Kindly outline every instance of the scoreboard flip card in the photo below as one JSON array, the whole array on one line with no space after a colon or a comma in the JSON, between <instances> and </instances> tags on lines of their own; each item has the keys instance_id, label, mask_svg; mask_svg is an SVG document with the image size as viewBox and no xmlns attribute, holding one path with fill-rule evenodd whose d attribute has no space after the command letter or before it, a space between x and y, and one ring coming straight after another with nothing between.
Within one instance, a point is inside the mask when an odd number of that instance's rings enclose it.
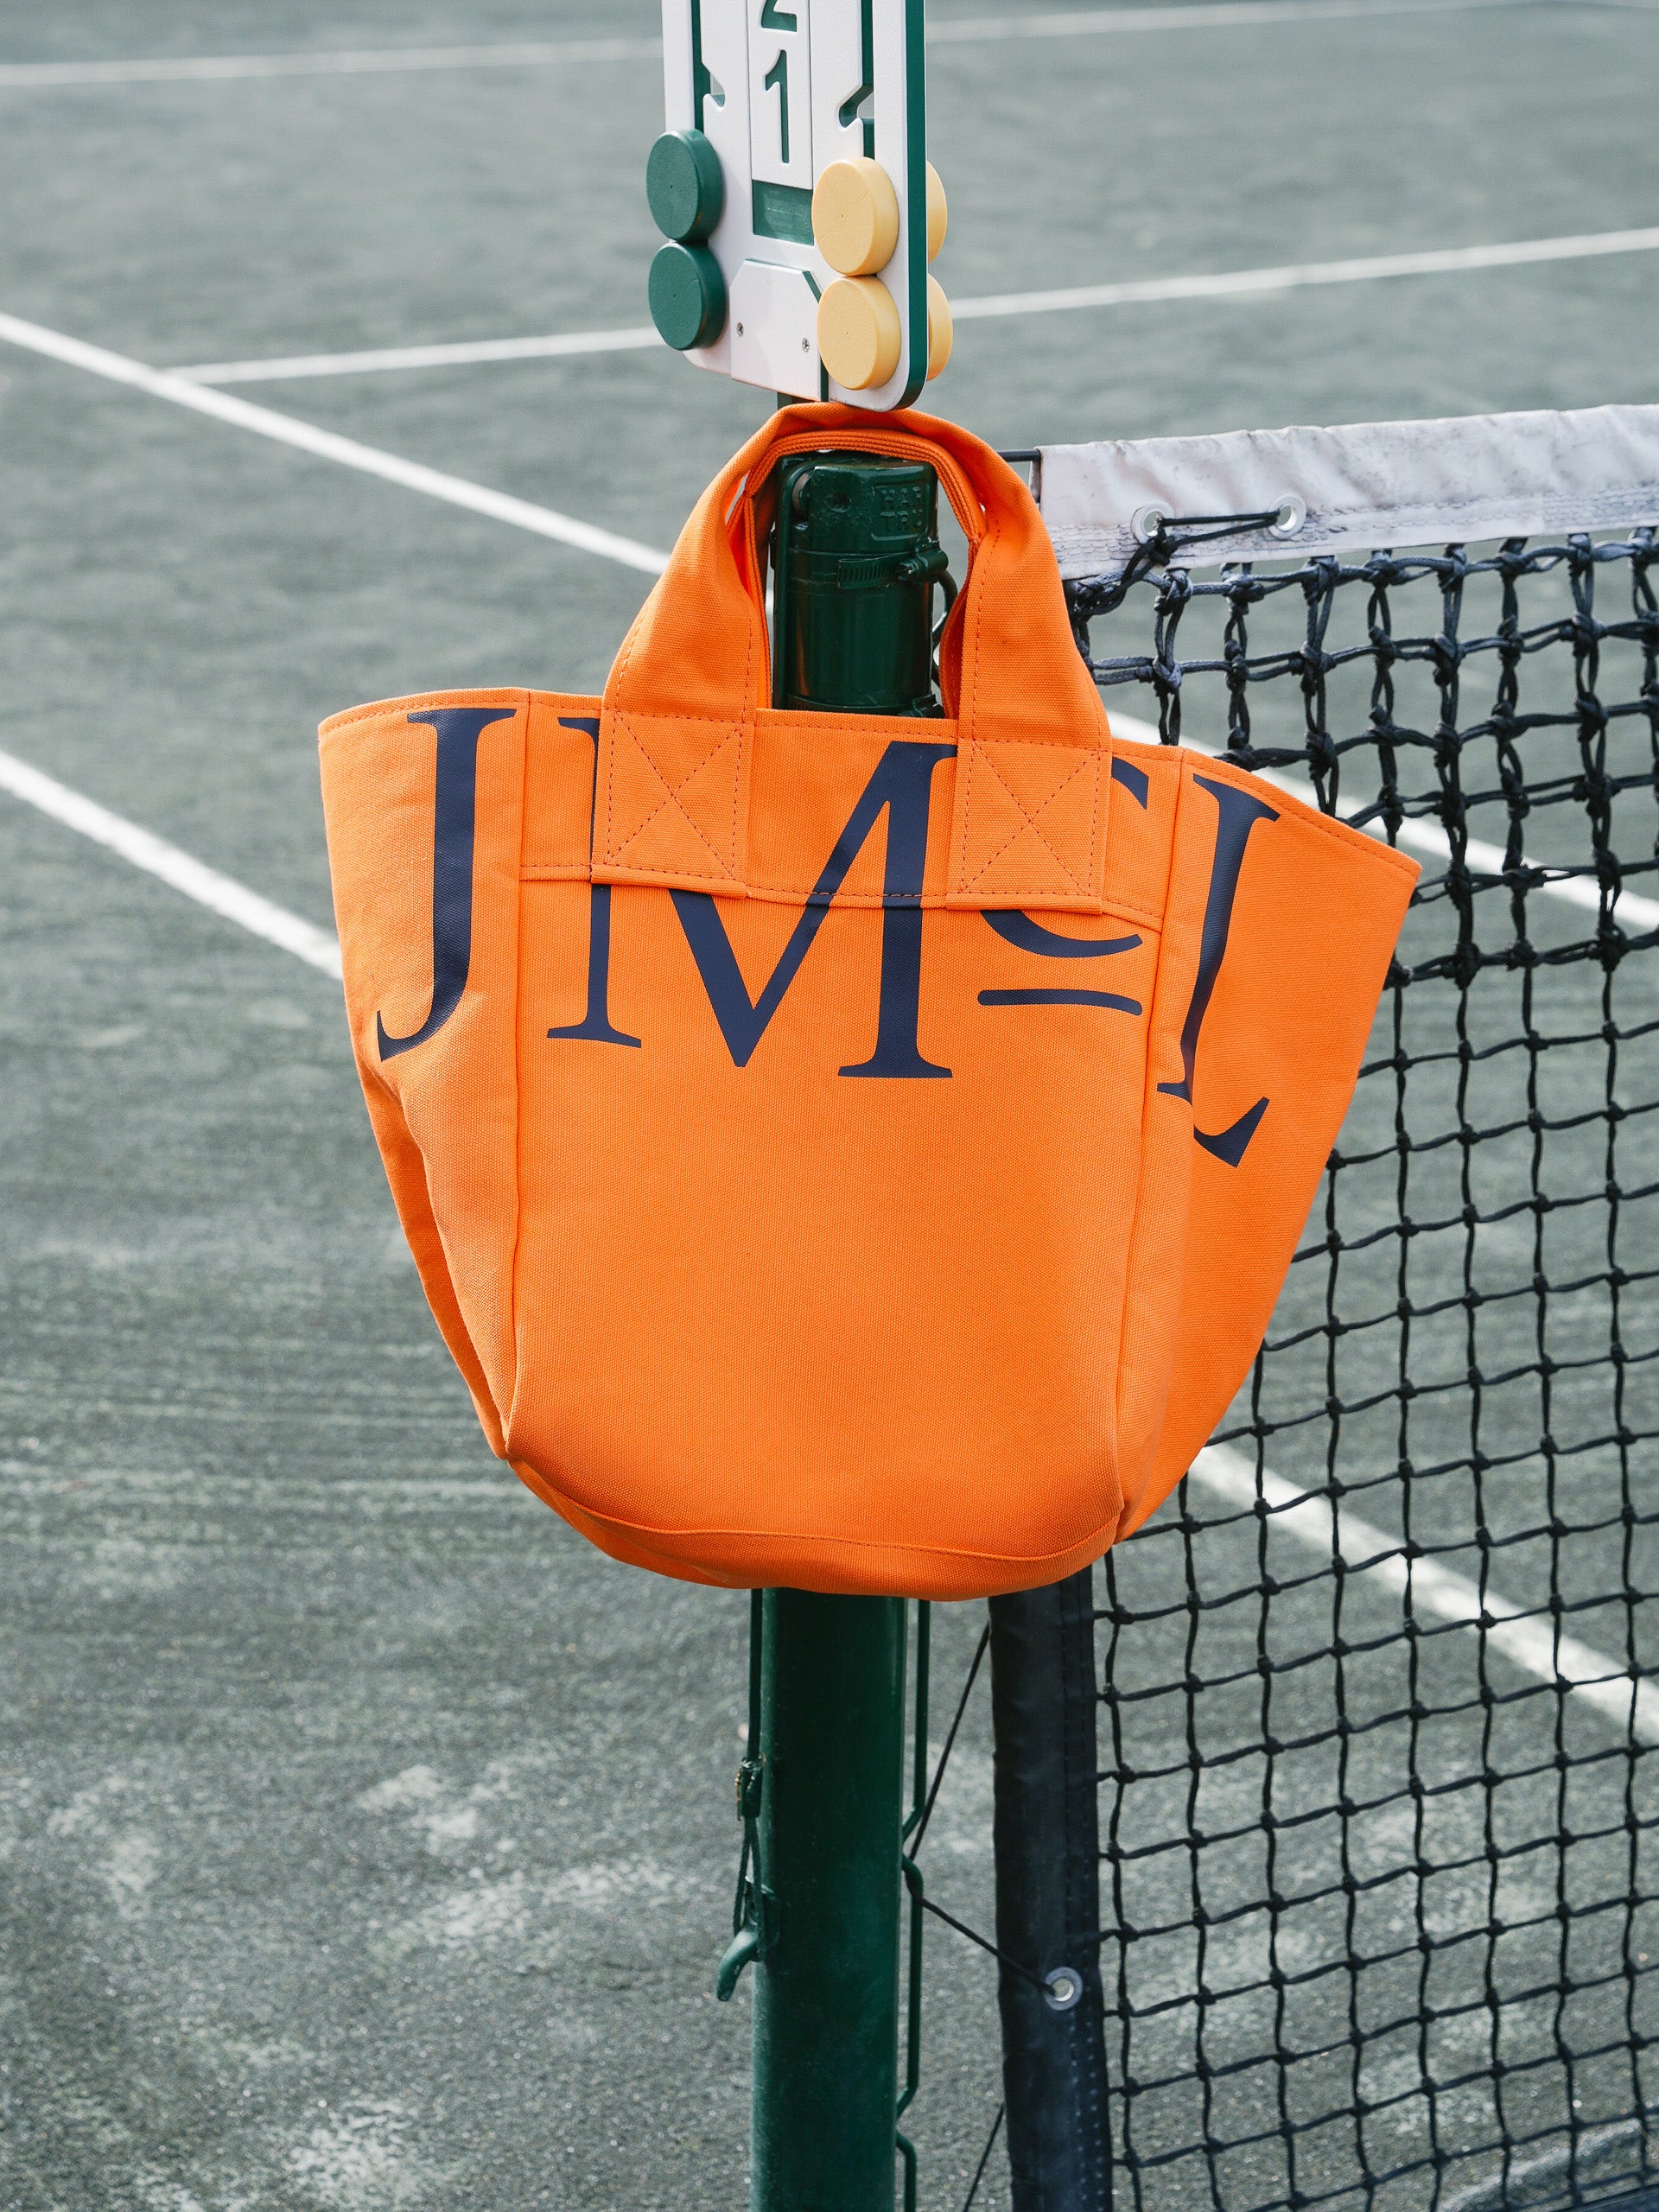
<instances>
[{"instance_id":1,"label":"scoreboard flip card","mask_svg":"<svg viewBox=\"0 0 1659 2212\"><path fill-rule=\"evenodd\" d=\"M646 177L652 213L668 239L651 267L650 308L661 335L701 366L787 396L886 411L909 404L949 356L950 308L927 267L944 233L944 194L926 160L923 0L663 0L666 130L652 149Z\"/></svg>"}]
</instances>

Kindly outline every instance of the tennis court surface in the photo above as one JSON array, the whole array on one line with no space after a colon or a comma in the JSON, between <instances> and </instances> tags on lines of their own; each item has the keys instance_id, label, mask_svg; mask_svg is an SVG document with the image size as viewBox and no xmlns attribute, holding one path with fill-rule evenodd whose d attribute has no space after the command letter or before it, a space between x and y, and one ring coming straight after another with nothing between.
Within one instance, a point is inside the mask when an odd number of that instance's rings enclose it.
<instances>
[{"instance_id":1,"label":"tennis court surface","mask_svg":"<svg viewBox=\"0 0 1659 2212\"><path fill-rule=\"evenodd\" d=\"M590 1551L493 1461L425 1309L365 1121L339 1000L315 756L317 721L356 700L481 683L594 690L694 497L760 419L763 398L675 361L648 331L643 160L662 117L654 9L519 3L119 7L72 1L0 29L0 466L6 486L0 807L4 1206L0 1223L0 2203L9 2212L378 2212L378 2207L730 2208L745 2192L749 2000L713 2001L739 1837L730 1801L746 1708L744 1599L638 1576ZM1477 732L1453 812L1470 837L1544 871L1517 890L1490 858L1433 849L1341 1153L1256 1378L1182 1495L1097 1576L1109 2056L1122 2201L1228 2212L1329 2202L1411 2212L1629 2196L1650 2185L1653 1713L1615 1679L1652 1664L1656 1134L1655 616L1647 539L1602 531L1603 556L1492 548L1344 586L1320 632L1332 801L1395 829L1445 819L1444 751L1398 733ZM931 151L950 188L957 355L932 403L1002 447L1659 401L1652 304L1659 227L1650 149L1659 9L1586 1L1232 0L1112 9L931 10ZM1077 600L1115 719L1180 716L1183 737L1306 780L1306 639L1320 586L1136 585L1117 608ZM994 1963L933 1929L917 2141L926 2207L963 2202L1001 2101ZM976 1928L991 1925L989 1714L970 1700L926 1840L930 1891ZM935 1732L980 1637L982 1608L934 1611ZM1007 2201L998 2145L976 2202Z\"/></svg>"}]
</instances>

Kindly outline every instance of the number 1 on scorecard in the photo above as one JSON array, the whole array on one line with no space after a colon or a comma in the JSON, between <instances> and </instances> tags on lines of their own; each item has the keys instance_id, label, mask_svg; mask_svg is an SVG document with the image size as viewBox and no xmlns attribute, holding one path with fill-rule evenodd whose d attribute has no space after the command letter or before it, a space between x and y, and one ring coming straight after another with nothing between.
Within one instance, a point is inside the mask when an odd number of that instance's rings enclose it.
<instances>
[{"instance_id":1,"label":"number 1 on scorecard","mask_svg":"<svg viewBox=\"0 0 1659 2212\"><path fill-rule=\"evenodd\" d=\"M756 180L810 191L814 178L811 107L810 43L808 16L809 0L795 0L787 7L776 0L748 0L751 16L748 52L751 82L751 174Z\"/></svg>"}]
</instances>

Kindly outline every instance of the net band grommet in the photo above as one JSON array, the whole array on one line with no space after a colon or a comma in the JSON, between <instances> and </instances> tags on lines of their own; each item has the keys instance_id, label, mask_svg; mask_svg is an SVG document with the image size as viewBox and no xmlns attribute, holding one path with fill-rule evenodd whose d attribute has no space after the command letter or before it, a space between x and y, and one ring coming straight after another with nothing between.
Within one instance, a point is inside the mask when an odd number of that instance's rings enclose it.
<instances>
[{"instance_id":1,"label":"net band grommet","mask_svg":"<svg viewBox=\"0 0 1659 2212\"><path fill-rule=\"evenodd\" d=\"M1264 530L1275 537L1288 539L1299 534L1306 520L1306 504L1299 495L1286 494L1270 509L1233 515L1173 516L1158 503L1146 503L1133 512L1130 523L1131 532L1140 545L1150 545L1174 532L1184 537L1200 530L1210 538L1227 535L1230 526L1240 533Z\"/></svg>"},{"instance_id":2,"label":"net band grommet","mask_svg":"<svg viewBox=\"0 0 1659 2212\"><path fill-rule=\"evenodd\" d=\"M1081 1999L1084 1990L1084 1978L1079 1971L1068 1966L1062 1966L1052 1969L1043 1977L1043 2001L1053 2012L1065 2013L1074 2010Z\"/></svg>"}]
</instances>

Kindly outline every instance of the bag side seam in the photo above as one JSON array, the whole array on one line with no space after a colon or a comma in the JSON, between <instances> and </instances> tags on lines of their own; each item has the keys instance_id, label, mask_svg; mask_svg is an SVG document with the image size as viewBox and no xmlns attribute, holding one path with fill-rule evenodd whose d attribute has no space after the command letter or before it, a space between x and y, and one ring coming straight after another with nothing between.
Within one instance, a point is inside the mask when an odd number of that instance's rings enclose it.
<instances>
[{"instance_id":1,"label":"bag side seam","mask_svg":"<svg viewBox=\"0 0 1659 2212\"><path fill-rule=\"evenodd\" d=\"M525 834L529 816L529 786L531 755L530 742L531 697L526 691L518 784L518 866L515 899L513 941L514 971L511 1007L512 1030L513 1215L508 1280L507 1338L512 1351L512 1377L508 1405L501 1413L504 1443L510 1437L526 1365L520 1357L518 1323L519 1306L519 1274L524 1219L521 1001L524 974L524 937L525 915L522 892Z\"/></svg>"},{"instance_id":2,"label":"bag side seam","mask_svg":"<svg viewBox=\"0 0 1659 2212\"><path fill-rule=\"evenodd\" d=\"M1117 1328L1116 1378L1113 1401L1115 1457L1123 1433L1124 1389L1127 1372L1123 1342L1133 1294L1133 1280L1141 1228L1151 1199L1146 1171L1150 1121L1159 1107L1156 1020L1163 969L1171 933L1168 924L1174 892L1182 810L1192 779L1183 772L1177 777L1174 809L1167 843L1168 864L1162 920L1157 934L1156 957L1147 1002L1142 1105L1138 1130L1135 1198L1125 1241L1126 1259ZM1121 1459L1117 1466L1119 1506L1112 1541L1130 1509ZM1164 1399L1167 1403L1169 1377L1164 1378ZM1183 1239L1183 1274L1185 1270L1185 1236ZM1186 1211L1190 1220L1190 1195Z\"/></svg>"}]
</instances>

